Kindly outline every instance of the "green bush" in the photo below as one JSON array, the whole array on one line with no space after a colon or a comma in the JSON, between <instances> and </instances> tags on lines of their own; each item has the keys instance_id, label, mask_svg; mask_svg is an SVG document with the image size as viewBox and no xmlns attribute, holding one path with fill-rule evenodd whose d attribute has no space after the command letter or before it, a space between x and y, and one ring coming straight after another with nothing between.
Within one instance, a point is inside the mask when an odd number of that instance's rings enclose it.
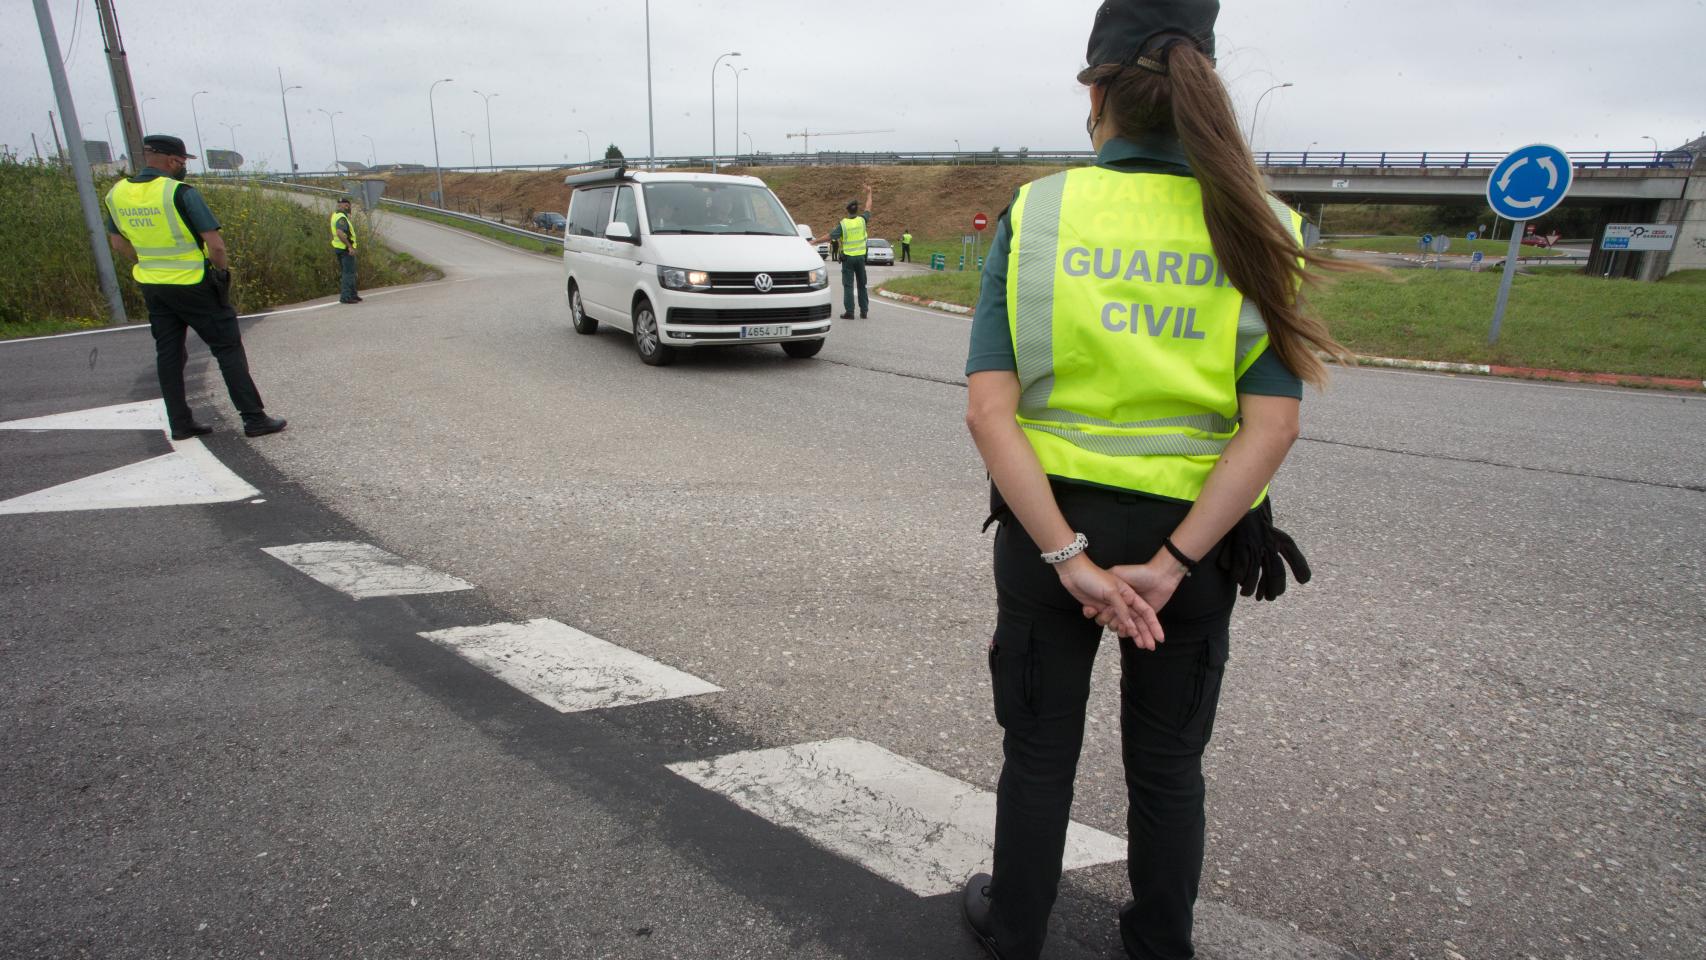
<instances>
[{"instance_id":1,"label":"green bush","mask_svg":"<svg viewBox=\"0 0 1706 960\"><path fill-rule=\"evenodd\" d=\"M49 166L0 163L0 237L14 253L16 268L0 272L0 337L14 337L105 325L108 317L71 173ZM221 225L233 275L232 299L239 312L253 312L281 304L315 299L338 292L338 270L329 242L328 214L305 207L287 195L252 185L197 184ZM357 282L364 288L433 279L441 275L431 267L389 249L362 214L353 214L361 241ZM131 321L145 319L140 289L130 276L130 263L118 262L120 286ZM97 181L96 190L104 197L113 180Z\"/></svg>"}]
</instances>

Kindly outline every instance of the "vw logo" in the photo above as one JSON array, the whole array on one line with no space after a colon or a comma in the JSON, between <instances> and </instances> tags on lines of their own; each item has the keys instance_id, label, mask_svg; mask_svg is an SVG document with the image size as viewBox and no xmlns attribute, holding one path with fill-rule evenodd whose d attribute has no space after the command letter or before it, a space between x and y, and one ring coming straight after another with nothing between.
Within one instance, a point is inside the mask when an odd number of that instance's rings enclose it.
<instances>
[{"instance_id":1,"label":"vw logo","mask_svg":"<svg viewBox=\"0 0 1706 960\"><path fill-rule=\"evenodd\" d=\"M773 278L767 273L758 273L755 277L754 282L754 286L757 291L761 293L768 293L773 289L774 283Z\"/></svg>"}]
</instances>

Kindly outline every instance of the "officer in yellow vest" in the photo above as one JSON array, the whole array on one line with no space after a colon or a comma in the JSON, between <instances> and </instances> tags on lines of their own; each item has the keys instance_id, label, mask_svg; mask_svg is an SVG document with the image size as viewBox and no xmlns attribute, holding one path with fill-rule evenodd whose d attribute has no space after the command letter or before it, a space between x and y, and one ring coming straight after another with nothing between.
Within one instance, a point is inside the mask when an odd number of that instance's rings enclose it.
<instances>
[{"instance_id":1,"label":"officer in yellow vest","mask_svg":"<svg viewBox=\"0 0 1706 960\"><path fill-rule=\"evenodd\" d=\"M143 170L116 183L105 198L105 215L110 245L118 255L137 260L131 274L141 288L156 346L157 373L173 439L182 440L211 433L211 428L196 421L187 402L184 381L187 330L194 329L217 360L232 403L242 417L246 436L256 437L284 430L286 419L268 415L249 372L236 312L230 301L230 271L220 225L197 190L181 182L190 158L180 137L153 135L144 138Z\"/></svg>"},{"instance_id":2,"label":"officer in yellow vest","mask_svg":"<svg viewBox=\"0 0 1706 960\"><path fill-rule=\"evenodd\" d=\"M901 236L901 262L911 262L910 255L910 248L912 241L912 235L909 230L903 229Z\"/></svg>"},{"instance_id":3,"label":"officer in yellow vest","mask_svg":"<svg viewBox=\"0 0 1706 960\"><path fill-rule=\"evenodd\" d=\"M1304 583L1308 567L1288 537L1272 527L1265 489L1297 436L1301 382L1325 376L1317 351L1344 352L1296 299L1306 263L1298 217L1268 196L1213 65L1214 0L1105 0L1095 18L1083 73L1096 163L1024 185L998 223L971 330L967 423L993 482L998 610L988 655L1005 760L998 785L992 872L971 877L961 898L965 921L991 957L1030 960L1039 956L1058 886L1093 663L1104 625L1120 635L1122 752L1128 793L1128 868L1132 898L1118 918L1126 954L1144 960L1193 957L1191 930L1205 837L1203 761L1228 660L1230 615L1238 592L1271 600L1284 589L1286 562Z\"/></svg>"},{"instance_id":4,"label":"officer in yellow vest","mask_svg":"<svg viewBox=\"0 0 1706 960\"><path fill-rule=\"evenodd\" d=\"M349 197L340 197L336 202L336 207L330 218L331 244L340 268L340 302L350 304L362 302L363 298L358 295L356 283L356 252L358 244L355 227L350 217L351 201Z\"/></svg>"},{"instance_id":5,"label":"officer in yellow vest","mask_svg":"<svg viewBox=\"0 0 1706 960\"><path fill-rule=\"evenodd\" d=\"M867 287L866 258L873 193L873 188L867 185L863 212L857 200L850 201L846 206L848 216L840 221L827 237L832 245L839 243L842 266L842 279L844 310L841 319L852 319L856 293L860 318L868 318L869 296Z\"/></svg>"}]
</instances>

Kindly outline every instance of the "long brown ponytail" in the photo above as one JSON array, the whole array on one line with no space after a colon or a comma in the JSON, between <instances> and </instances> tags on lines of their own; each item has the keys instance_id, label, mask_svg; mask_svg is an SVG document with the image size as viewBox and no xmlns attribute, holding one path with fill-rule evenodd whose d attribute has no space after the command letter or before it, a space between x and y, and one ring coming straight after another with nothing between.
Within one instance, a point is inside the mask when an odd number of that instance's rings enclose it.
<instances>
[{"instance_id":1,"label":"long brown ponytail","mask_svg":"<svg viewBox=\"0 0 1706 960\"><path fill-rule=\"evenodd\" d=\"M1304 250L1268 205L1266 188L1240 130L1230 99L1209 58L1186 43L1165 50L1165 76L1139 67L1098 66L1079 75L1083 82L1107 86L1106 111L1121 134L1175 131L1203 194L1205 222L1215 251L1233 286L1258 306L1268 326L1270 342L1278 358L1299 377L1320 387L1326 380L1326 370L1317 349L1347 362L1351 356L1301 298L1300 284L1316 282L1306 267L1344 272L1350 265Z\"/></svg>"}]
</instances>

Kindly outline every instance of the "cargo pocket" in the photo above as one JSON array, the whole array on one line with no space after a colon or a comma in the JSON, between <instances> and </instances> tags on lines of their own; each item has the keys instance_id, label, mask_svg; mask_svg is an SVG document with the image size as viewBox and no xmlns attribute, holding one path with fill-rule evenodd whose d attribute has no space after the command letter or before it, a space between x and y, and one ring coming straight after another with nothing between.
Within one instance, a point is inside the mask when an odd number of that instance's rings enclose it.
<instances>
[{"instance_id":1,"label":"cargo pocket","mask_svg":"<svg viewBox=\"0 0 1706 960\"><path fill-rule=\"evenodd\" d=\"M993 692L995 718L1004 729L1025 729L1035 724L1034 690L1035 672L1032 639L1032 622L1028 619L1003 614L999 616L992 643L988 652Z\"/></svg>"}]
</instances>

